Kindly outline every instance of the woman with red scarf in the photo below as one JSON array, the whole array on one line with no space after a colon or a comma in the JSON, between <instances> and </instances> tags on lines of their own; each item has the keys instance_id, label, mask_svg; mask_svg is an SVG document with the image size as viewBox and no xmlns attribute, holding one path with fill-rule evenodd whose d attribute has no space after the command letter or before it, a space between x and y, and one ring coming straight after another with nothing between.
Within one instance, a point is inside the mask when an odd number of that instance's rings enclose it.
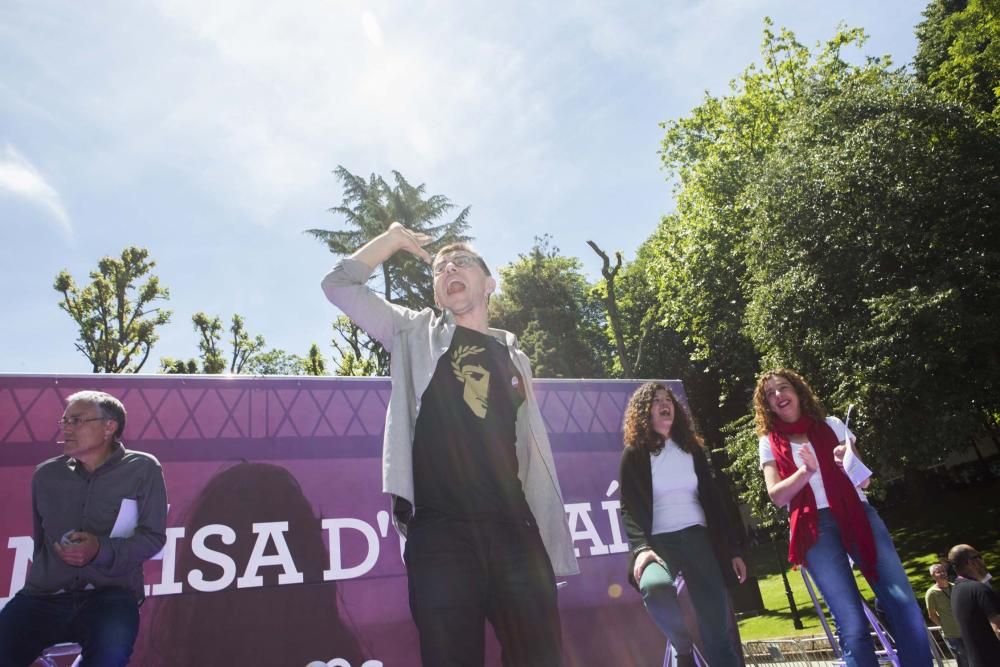
<instances>
[{"instance_id":1,"label":"woman with red scarf","mask_svg":"<svg viewBox=\"0 0 1000 667\"><path fill-rule=\"evenodd\" d=\"M844 458L856 438L837 417L828 417L807 383L793 370L777 369L761 375L753 395L761 465L769 495L776 505L789 507L790 518L789 562L806 567L819 588L835 621L846 666L877 667L878 662L849 558L856 562L885 610L902 666L910 667L930 666L932 659L922 614L885 524L866 499L862 488L868 485L867 478L857 488L844 471Z\"/></svg>"}]
</instances>

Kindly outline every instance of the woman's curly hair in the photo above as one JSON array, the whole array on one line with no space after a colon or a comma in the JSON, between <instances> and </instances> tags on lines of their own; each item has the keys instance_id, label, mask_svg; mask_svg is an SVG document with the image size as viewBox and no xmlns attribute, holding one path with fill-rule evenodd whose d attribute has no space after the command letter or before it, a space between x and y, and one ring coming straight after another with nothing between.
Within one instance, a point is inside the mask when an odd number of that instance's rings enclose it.
<instances>
[{"instance_id":1,"label":"woman's curly hair","mask_svg":"<svg viewBox=\"0 0 1000 667\"><path fill-rule=\"evenodd\" d=\"M634 447L650 453L657 453L665 446L664 438L652 429L651 411L654 398L658 391L665 391L673 405L673 422L671 427L670 438L684 451L690 453L697 447L704 447L703 440L699 434L686 407L678 401L672 391L661 383L647 382L641 386L631 395L626 408L623 423L625 447Z\"/></svg>"},{"instance_id":2,"label":"woman's curly hair","mask_svg":"<svg viewBox=\"0 0 1000 667\"><path fill-rule=\"evenodd\" d=\"M768 405L765 387L766 383L773 378L779 377L787 381L794 389L798 398L802 414L810 417L817 421L823 421L826 416L826 411L807 382L796 371L786 368L777 368L765 372L758 379L754 393L753 400L755 415L755 424L758 435L767 435L773 430L773 420L774 416Z\"/></svg>"}]
</instances>

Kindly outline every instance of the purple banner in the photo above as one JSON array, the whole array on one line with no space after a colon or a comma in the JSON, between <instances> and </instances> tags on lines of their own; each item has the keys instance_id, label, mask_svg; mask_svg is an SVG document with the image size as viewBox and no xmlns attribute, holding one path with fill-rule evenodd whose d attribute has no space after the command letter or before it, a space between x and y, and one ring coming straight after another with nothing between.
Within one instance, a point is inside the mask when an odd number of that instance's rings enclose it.
<instances>
[{"instance_id":1,"label":"purple banner","mask_svg":"<svg viewBox=\"0 0 1000 667\"><path fill-rule=\"evenodd\" d=\"M128 412L125 446L155 454L163 464L170 504L167 545L157 559L146 563L147 600L141 608L142 625L132 664L147 666L238 664L347 667L419 665L417 634L409 613L401 540L390 524L388 499L381 491L381 441L389 390L389 380L360 378L253 378L99 375L75 376L0 376L0 606L22 587L32 554L30 480L35 465L60 453L58 425L66 396L81 389L100 389L121 398ZM581 575L567 577L559 592L567 665L660 665L666 644L625 579L628 545L620 523L617 477L623 408L637 381L538 380L535 387L553 447L570 527L580 559ZM490 631L487 664L499 664L499 654ZM669 383L684 401L680 382Z\"/></svg>"}]
</instances>

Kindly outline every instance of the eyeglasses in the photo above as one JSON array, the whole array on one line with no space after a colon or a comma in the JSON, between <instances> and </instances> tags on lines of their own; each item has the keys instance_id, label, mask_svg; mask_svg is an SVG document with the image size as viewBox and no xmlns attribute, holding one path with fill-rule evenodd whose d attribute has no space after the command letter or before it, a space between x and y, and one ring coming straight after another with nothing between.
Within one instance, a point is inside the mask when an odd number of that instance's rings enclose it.
<instances>
[{"instance_id":1,"label":"eyeglasses","mask_svg":"<svg viewBox=\"0 0 1000 667\"><path fill-rule=\"evenodd\" d=\"M478 262L478 258L472 255L464 254L459 254L455 255L451 255L445 258L441 259L438 263L433 266L432 271L435 276L442 274L445 270L448 263L452 264L457 268L466 268Z\"/></svg>"},{"instance_id":2,"label":"eyeglasses","mask_svg":"<svg viewBox=\"0 0 1000 667\"><path fill-rule=\"evenodd\" d=\"M76 427L83 423L95 421L104 421L108 419L104 417L88 418L70 417L68 418L60 418L56 423L61 427Z\"/></svg>"}]
</instances>

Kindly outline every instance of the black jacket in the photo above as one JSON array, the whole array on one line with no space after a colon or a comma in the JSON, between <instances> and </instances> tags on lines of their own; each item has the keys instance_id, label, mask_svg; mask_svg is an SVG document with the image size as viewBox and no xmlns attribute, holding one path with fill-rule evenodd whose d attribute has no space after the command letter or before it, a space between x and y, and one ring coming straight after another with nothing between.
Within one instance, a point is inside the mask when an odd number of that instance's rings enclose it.
<instances>
[{"instance_id":1,"label":"black jacket","mask_svg":"<svg viewBox=\"0 0 1000 667\"><path fill-rule=\"evenodd\" d=\"M620 462L621 507L623 524L629 539L631 553L628 569L628 580L633 587L638 587L632 575L635 559L640 552L650 548L649 540L651 533L653 508L651 463L649 453L634 447L625 447ZM739 584L732 568L731 559L742 554L739 545L739 533L734 522L728 516L706 455L702 447L696 447L692 454L695 472L698 479L698 498L704 512L711 543L728 588Z\"/></svg>"}]
</instances>

